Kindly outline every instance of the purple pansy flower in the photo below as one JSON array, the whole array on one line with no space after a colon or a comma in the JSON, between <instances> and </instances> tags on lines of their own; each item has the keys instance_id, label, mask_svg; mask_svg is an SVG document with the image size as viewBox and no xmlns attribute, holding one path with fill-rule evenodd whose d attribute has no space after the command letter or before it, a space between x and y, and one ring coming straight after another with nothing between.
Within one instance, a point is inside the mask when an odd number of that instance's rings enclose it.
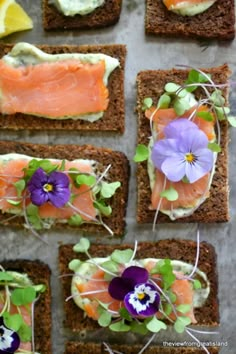
<instances>
[{"instance_id":1,"label":"purple pansy flower","mask_svg":"<svg viewBox=\"0 0 236 354\"><path fill-rule=\"evenodd\" d=\"M35 205L40 206L47 202L51 202L54 206L58 208L62 207L69 201L70 195L70 191L69 187L70 181L68 176L64 173L55 171L48 174L41 168L38 168L32 176L27 186L30 193L31 202Z\"/></svg>"},{"instance_id":2,"label":"purple pansy flower","mask_svg":"<svg viewBox=\"0 0 236 354\"><path fill-rule=\"evenodd\" d=\"M160 296L157 291L155 286L149 283L142 283L144 284L139 284L135 286L134 290L126 295L124 299L124 303L126 308L132 316L137 317L148 317L154 315L159 309L160 300Z\"/></svg>"},{"instance_id":3,"label":"purple pansy flower","mask_svg":"<svg viewBox=\"0 0 236 354\"><path fill-rule=\"evenodd\" d=\"M160 297L156 289L153 285L148 283L149 274L146 269L138 266L131 266L126 268L120 277L116 277L112 279L109 285L108 290L109 294L116 300L124 301L124 305L131 315L136 317L138 316L143 317L147 317L152 315L158 311L160 301Z\"/></svg>"},{"instance_id":4,"label":"purple pansy flower","mask_svg":"<svg viewBox=\"0 0 236 354\"><path fill-rule=\"evenodd\" d=\"M17 333L12 330L8 328L4 325L3 317L0 317L0 354L12 354L16 352L20 345L20 339Z\"/></svg>"},{"instance_id":5,"label":"purple pansy flower","mask_svg":"<svg viewBox=\"0 0 236 354\"><path fill-rule=\"evenodd\" d=\"M164 173L168 180L176 183L186 177L190 183L193 183L202 177L212 169L214 161L214 154L208 147L208 139L205 133L199 129L197 125L187 119L183 118L182 119L178 119L168 124L164 130L165 135L165 139L155 142L152 152L152 160L155 167Z\"/></svg>"}]
</instances>

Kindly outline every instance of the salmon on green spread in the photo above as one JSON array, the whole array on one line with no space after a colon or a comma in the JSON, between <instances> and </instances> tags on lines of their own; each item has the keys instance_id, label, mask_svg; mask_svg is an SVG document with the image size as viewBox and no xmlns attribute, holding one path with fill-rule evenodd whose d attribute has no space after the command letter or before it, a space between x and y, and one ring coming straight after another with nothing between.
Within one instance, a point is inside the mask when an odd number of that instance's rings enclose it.
<instances>
[{"instance_id":1,"label":"salmon on green spread","mask_svg":"<svg viewBox=\"0 0 236 354\"><path fill-rule=\"evenodd\" d=\"M0 349L1 353L21 353L30 354L35 353L35 345L32 333L34 326L31 321L34 321L34 306L40 296L40 293L44 292L46 288L43 284L34 285L27 274L22 274L15 271L5 271L1 266L0 277L0 283L1 287L0 296L0 326L1 334Z\"/></svg>"},{"instance_id":2,"label":"salmon on green spread","mask_svg":"<svg viewBox=\"0 0 236 354\"><path fill-rule=\"evenodd\" d=\"M207 299L210 291L208 276L194 265L181 261L166 259L145 258L141 259L135 259L135 249L115 250L107 257L91 257L89 251L89 243L87 239L82 238L78 244L73 247L74 252L84 253L90 258L86 260L74 259L69 263L69 269L74 272L71 285L71 295L67 300L72 298L77 306L90 318L98 322L99 326L106 327L113 331L133 331L137 330L135 323L141 329L143 334L153 330L148 325L152 321L159 324L161 329L166 329L166 321L178 329L178 324L184 317L185 325L197 323L194 313L195 308L203 306ZM194 285L197 278L198 287Z\"/></svg>"},{"instance_id":3,"label":"salmon on green spread","mask_svg":"<svg viewBox=\"0 0 236 354\"><path fill-rule=\"evenodd\" d=\"M80 159L72 161L51 159L47 160L30 157L26 155L14 154L9 154L0 156L0 208L3 213L7 213L24 216L27 227L31 227L37 230L48 228L52 225L57 222L68 224L74 226L79 226L83 223L91 223L101 224L103 215L108 216L113 212L109 204L109 200L120 186L120 182L116 181L109 183L107 179L109 175L109 170L110 166L106 166L104 171L97 172L98 163L92 160Z\"/></svg>"},{"instance_id":4,"label":"salmon on green spread","mask_svg":"<svg viewBox=\"0 0 236 354\"><path fill-rule=\"evenodd\" d=\"M199 207L211 196L211 189L213 178L219 178L214 174L220 171L216 169L218 153L221 153L221 140L223 149L226 149L224 140L226 135L227 123L231 121L229 114L230 110L227 104L226 94L227 82L219 85L215 84L210 74L200 70L191 68L187 70L177 69L170 71L160 70L140 73L137 79L144 82L138 81L139 97L139 141L134 158L135 162L142 163L138 168L137 174L139 187L138 200L138 220L145 220L149 222L153 218L153 230L158 219L159 211L168 216L172 220L192 216ZM151 93L151 89L144 89L148 76L154 81L155 76L157 81L155 89L158 93L158 97ZM173 82L163 80L171 75ZM158 79L165 82L160 89ZM145 90L150 93L150 97L144 95ZM143 187L149 182L148 191ZM224 186L227 194L227 185ZM150 203L147 202L150 194ZM196 218L201 211L196 213Z\"/></svg>"},{"instance_id":5,"label":"salmon on green spread","mask_svg":"<svg viewBox=\"0 0 236 354\"><path fill-rule=\"evenodd\" d=\"M2 114L10 114L20 113L43 117L50 119L81 119L90 121L94 121L102 117L108 106L109 102L108 79L110 75L119 65L119 61L115 58L102 54L81 54L77 53L67 54L47 54L34 46L27 43L19 43L14 46L12 50L0 60L0 110Z\"/></svg>"}]
</instances>

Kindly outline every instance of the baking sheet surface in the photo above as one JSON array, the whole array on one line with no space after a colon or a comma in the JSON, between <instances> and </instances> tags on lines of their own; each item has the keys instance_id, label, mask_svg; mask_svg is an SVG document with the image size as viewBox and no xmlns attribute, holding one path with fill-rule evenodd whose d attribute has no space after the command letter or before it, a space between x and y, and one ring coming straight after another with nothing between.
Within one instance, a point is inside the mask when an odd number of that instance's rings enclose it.
<instances>
[{"instance_id":1,"label":"baking sheet surface","mask_svg":"<svg viewBox=\"0 0 236 354\"><path fill-rule=\"evenodd\" d=\"M124 0L120 22L115 26L107 29L81 32L70 31L44 32L42 25L41 0L19 0L34 21L34 29L9 36L3 41L12 43L23 41L38 44L110 44L115 43L126 44L128 51L125 76L126 113L126 130L123 136L108 135L104 138L102 133L94 135L87 134L82 136L79 132L33 132L23 131L19 132L5 131L0 131L0 140L15 140L47 144L70 143L82 144L88 142L97 146L106 146L126 153L131 162L131 172L129 201L127 215L127 232L123 242L132 242L136 239L153 241L166 238L175 238L196 239L197 224L160 225L153 234L151 226L137 226L135 219L136 191L135 166L132 160L135 149L137 127L136 122L136 116L134 112L136 96L135 78L139 70L154 69L169 69L178 64L182 64L200 67L216 66L227 62L233 72L232 81L236 82L236 42L204 43L193 40L186 40L170 38L146 37L144 31L144 15L145 7L144 0ZM236 343L235 331L236 327L236 312L235 308L236 300L236 277L235 266L236 242L235 238L236 228L236 153L236 130L230 129L231 140L229 145L230 155L229 161L230 177L230 206L231 222L223 224L200 225L201 239L210 242L215 246L218 257L219 291L221 322L219 334L210 336L199 337L206 341L221 341L223 346L221 353L235 353ZM39 259L49 264L52 270L53 342L53 353L60 354L64 353L64 343L66 339L77 339L81 337L73 334L63 328L63 302L58 275L58 265L57 260L59 243L76 243L81 235L79 231L51 231L45 233L46 245L23 230L14 229L9 227L0 227L1 239L0 259L6 258L10 259L18 258ZM236 86L231 91L230 101L232 113L236 113ZM169 340L175 340L174 333L169 332L158 337L157 342L162 343L166 335ZM129 336L129 342L137 342L137 337ZM192 342L191 338L182 337L176 341L186 340ZM124 342L126 337L119 334L119 339ZM98 338L96 333L93 338Z\"/></svg>"}]
</instances>

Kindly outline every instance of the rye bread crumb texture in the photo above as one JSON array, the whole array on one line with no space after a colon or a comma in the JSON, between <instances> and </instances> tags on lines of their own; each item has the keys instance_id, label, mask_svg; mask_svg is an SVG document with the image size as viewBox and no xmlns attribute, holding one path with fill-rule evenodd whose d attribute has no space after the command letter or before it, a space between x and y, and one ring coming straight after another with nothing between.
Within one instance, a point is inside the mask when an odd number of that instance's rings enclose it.
<instances>
[{"instance_id":1,"label":"rye bread crumb texture","mask_svg":"<svg viewBox=\"0 0 236 354\"><path fill-rule=\"evenodd\" d=\"M79 354L77 353L86 354L107 354L108 352L103 344L86 343L76 342L68 342L66 345L66 349L65 354ZM147 354L203 354L207 353L202 349L194 348L187 347L189 348L180 348L182 347L174 348L168 348L156 346L150 346L142 353ZM132 347L127 345L110 345L109 343L109 347L113 350L119 351L124 354L137 354L143 347L140 345L132 345ZM215 354L219 353L219 348L213 347L207 348L210 354Z\"/></svg>"},{"instance_id":2,"label":"rye bread crumb texture","mask_svg":"<svg viewBox=\"0 0 236 354\"><path fill-rule=\"evenodd\" d=\"M168 10L167 9L162 0L146 0L146 22L145 26L147 34L164 35L179 37L189 37L207 39L213 39L226 40L233 39L235 35L235 5L234 0L218 0L207 10L200 14L193 16L182 16L174 13Z\"/></svg>"},{"instance_id":3,"label":"rye bread crumb texture","mask_svg":"<svg viewBox=\"0 0 236 354\"><path fill-rule=\"evenodd\" d=\"M85 29L93 29L107 27L113 25L119 21L122 5L122 0L106 0L103 6L99 7L89 14L83 16L79 15L71 16L65 16L57 10L55 6L49 4L49 0L43 0L43 25L45 30L74 29L80 30Z\"/></svg>"},{"instance_id":4,"label":"rye bread crumb texture","mask_svg":"<svg viewBox=\"0 0 236 354\"><path fill-rule=\"evenodd\" d=\"M26 273L34 284L46 284L46 291L40 295L39 300L35 303L34 320L34 326L35 348L36 351L42 354L52 354L51 343L51 301L50 278L51 272L48 266L40 261L18 260L5 260L0 263L5 270L9 270L16 271L20 273Z\"/></svg>"},{"instance_id":5,"label":"rye bread crumb texture","mask_svg":"<svg viewBox=\"0 0 236 354\"><path fill-rule=\"evenodd\" d=\"M201 271L205 272L210 282L210 294L204 305L200 308L196 308L194 312L198 325L209 326L217 326L219 322L218 291L218 281L216 263L216 255L213 246L203 241L200 245L200 255L198 267ZM149 258L147 257L158 258L168 258L174 260L179 260L194 264L195 262L197 245L195 241L177 240L162 240L155 243L147 242L140 242L138 245L136 259ZM76 305L73 300L64 302L65 314L65 326L75 332L79 332L83 330L95 330L100 328L96 321L84 316L84 312ZM61 275L71 273L68 267L69 262L74 259L78 258L83 261L87 259L84 254L75 253L73 250L73 245L61 245L59 249L59 267ZM92 245L89 251L92 256L97 257L104 257L110 255L116 248L121 250L134 247L131 245L123 245L119 246L109 245L101 245ZM71 295L71 277L61 277L64 299Z\"/></svg>"},{"instance_id":6,"label":"rye bread crumb texture","mask_svg":"<svg viewBox=\"0 0 236 354\"><path fill-rule=\"evenodd\" d=\"M115 45L39 45L37 47L49 54L76 53L103 53L118 59L120 63L120 67L116 68L111 74L108 81L109 99L109 105L102 118L92 123L87 121L70 119L62 120L49 119L31 115L19 113L12 115L2 115L0 112L0 129L23 130L62 130L85 131L98 131L120 133L120 134L124 133L125 127L124 81L124 75L126 52L126 45L113 44ZM12 49L13 45L11 44L2 44L0 46L0 57L2 57Z\"/></svg>"},{"instance_id":7,"label":"rye bread crumb texture","mask_svg":"<svg viewBox=\"0 0 236 354\"><path fill-rule=\"evenodd\" d=\"M122 186L116 191L115 196L111 198L110 203L112 210L112 215L109 217L104 217L103 220L114 233L114 236L123 236L125 228L125 221L126 207L128 195L129 171L129 163L126 157L123 153L103 148L99 148L89 145L77 146L79 145L47 145L24 143L18 142L0 141L0 154L15 153L24 154L32 157L62 159L72 160L77 159L88 159L97 161L99 164L99 170L104 171L107 166L111 164L108 176L109 182L120 181ZM91 234L95 233L97 235L101 234L103 235L108 233L103 226L91 224L82 224L77 230ZM25 220L21 217L17 217L6 222L4 222L12 214L0 213L0 222L2 222L6 225L23 226ZM64 228L68 225L57 223L56 227Z\"/></svg>"},{"instance_id":8,"label":"rye bread crumb texture","mask_svg":"<svg viewBox=\"0 0 236 354\"><path fill-rule=\"evenodd\" d=\"M210 197L190 216L175 220L175 222L201 222L205 223L220 222L224 222L229 221L229 198L228 175L228 126L226 122L220 122L221 130L221 147L222 151L218 155L216 166L216 170L213 179L210 191ZM144 71L138 74L137 79L137 94L138 130L138 144L143 144L147 145L151 134L149 121L142 110L142 103L144 98L149 97L153 99L155 105L158 101L159 97L163 94L165 84L169 82L174 82L181 85L186 79L188 74L188 70L183 70L174 69L170 70ZM155 215L155 210L150 210L151 198L151 192L147 168L147 162L138 163L137 170L137 191L138 195L137 200L137 223L152 223ZM225 64L218 67L203 70L211 75L212 80L217 84L226 83L230 75L230 71L228 66ZM169 217L159 212L157 222L164 223L172 222ZM223 94L226 99L228 105L228 90L223 88ZM196 97L200 97L202 90L196 90Z\"/></svg>"}]
</instances>

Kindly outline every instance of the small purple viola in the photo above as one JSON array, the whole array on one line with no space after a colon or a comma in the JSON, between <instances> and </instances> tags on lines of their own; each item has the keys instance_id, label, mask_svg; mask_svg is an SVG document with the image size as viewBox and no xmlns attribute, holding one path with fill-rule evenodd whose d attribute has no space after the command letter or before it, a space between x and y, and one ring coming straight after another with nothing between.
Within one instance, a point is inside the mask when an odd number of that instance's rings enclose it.
<instances>
[{"instance_id":1,"label":"small purple viola","mask_svg":"<svg viewBox=\"0 0 236 354\"><path fill-rule=\"evenodd\" d=\"M17 333L12 330L8 328L4 325L3 317L0 317L0 354L12 354L16 352L20 345L20 339Z\"/></svg>"},{"instance_id":2,"label":"small purple viola","mask_svg":"<svg viewBox=\"0 0 236 354\"><path fill-rule=\"evenodd\" d=\"M69 187L70 183L69 177L65 173L54 171L49 174L46 173L42 168L38 168L32 176L28 183L27 187L30 193L30 198L32 203L37 206L41 206L47 202L51 202L54 206L58 208L62 207L69 201L70 197L70 191Z\"/></svg>"},{"instance_id":3,"label":"small purple viola","mask_svg":"<svg viewBox=\"0 0 236 354\"><path fill-rule=\"evenodd\" d=\"M124 301L124 305L130 314L135 317L147 317L151 316L156 313L159 309L160 300L160 296L156 289L154 285L148 283L149 276L148 271L144 268L136 266L131 266L126 268L120 277L116 277L112 279L109 285L108 290L109 294L116 300Z\"/></svg>"},{"instance_id":4,"label":"small purple viola","mask_svg":"<svg viewBox=\"0 0 236 354\"><path fill-rule=\"evenodd\" d=\"M169 123L164 130L165 138L156 142L155 143L152 152L152 160L155 167L164 173L168 180L175 182L181 181L185 177L192 184L202 177L212 169L214 161L214 154L208 147L208 139L205 133L199 129L197 125L185 118L181 118Z\"/></svg>"}]
</instances>

